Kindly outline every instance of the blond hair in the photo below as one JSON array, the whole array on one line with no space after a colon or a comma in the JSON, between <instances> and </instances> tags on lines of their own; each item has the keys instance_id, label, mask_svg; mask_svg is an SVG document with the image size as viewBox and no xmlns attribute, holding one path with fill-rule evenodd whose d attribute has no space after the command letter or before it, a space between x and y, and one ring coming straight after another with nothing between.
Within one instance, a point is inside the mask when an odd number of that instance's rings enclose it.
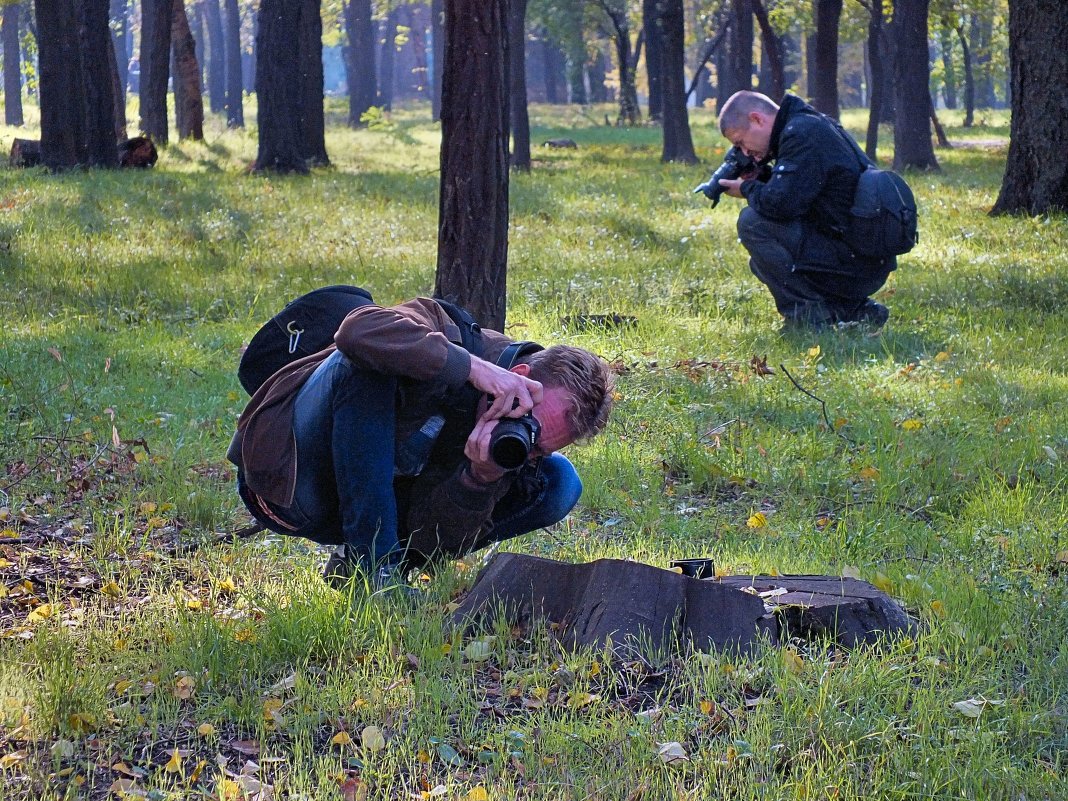
<instances>
[{"instance_id":1,"label":"blond hair","mask_svg":"<svg viewBox=\"0 0 1068 801\"><path fill-rule=\"evenodd\" d=\"M555 345L525 357L521 360L530 366L530 378L538 381L547 387L557 387L566 390L571 397L573 416L570 423L575 440L592 438L604 428L613 405L615 377L607 363L596 355L580 348L564 345Z\"/></svg>"}]
</instances>

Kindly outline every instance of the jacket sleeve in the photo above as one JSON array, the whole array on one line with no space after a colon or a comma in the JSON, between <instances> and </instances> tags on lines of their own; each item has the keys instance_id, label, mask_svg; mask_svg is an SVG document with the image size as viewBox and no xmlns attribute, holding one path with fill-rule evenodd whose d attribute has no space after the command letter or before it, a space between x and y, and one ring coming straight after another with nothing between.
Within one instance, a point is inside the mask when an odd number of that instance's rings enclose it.
<instances>
[{"instance_id":1,"label":"jacket sleeve","mask_svg":"<svg viewBox=\"0 0 1068 801\"><path fill-rule=\"evenodd\" d=\"M457 389L465 383L470 373L470 356L458 342L460 332L435 302L425 298L418 298L395 307L365 306L352 310L342 323L335 337L335 343L340 351L357 365L379 373L409 378L419 381L442 381L451 389ZM451 341L446 332L452 330L457 341Z\"/></svg>"},{"instance_id":2,"label":"jacket sleeve","mask_svg":"<svg viewBox=\"0 0 1068 801\"><path fill-rule=\"evenodd\" d=\"M796 121L787 125L780 138L779 151L769 180L765 183L755 180L745 181L740 190L751 208L762 216L773 220L788 221L803 217L810 209L813 203L824 187L827 179L825 165L819 151L818 138L814 140L812 127Z\"/></svg>"}]
</instances>

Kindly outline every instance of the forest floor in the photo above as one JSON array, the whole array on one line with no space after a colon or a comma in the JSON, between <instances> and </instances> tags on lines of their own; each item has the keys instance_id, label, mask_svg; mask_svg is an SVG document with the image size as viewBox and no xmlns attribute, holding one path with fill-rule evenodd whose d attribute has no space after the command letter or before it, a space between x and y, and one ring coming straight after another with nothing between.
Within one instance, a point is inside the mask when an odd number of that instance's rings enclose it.
<instances>
[{"instance_id":1,"label":"forest floor","mask_svg":"<svg viewBox=\"0 0 1068 801\"><path fill-rule=\"evenodd\" d=\"M360 283L386 304L431 292L435 270L438 136L425 107L400 110L362 132L341 128L342 106L331 107L328 146L334 165L301 178L251 175L255 132L227 130L213 117L206 142L171 145L153 170L49 175L39 170L0 170L0 799L420 799L1062 799L1068 796L1068 375L1068 219L989 217L1005 164L1005 146L938 150L942 171L908 176L921 206L921 239L877 297L892 310L886 329L782 334L769 295L751 275L734 229L739 204L727 197L715 210L692 192L724 154L710 111L692 115L701 166L661 165L658 129L598 126L608 109L531 108L534 171L511 177L508 332L523 339L580 344L604 355L619 371L618 410L603 437L569 451L586 484L580 507L560 526L508 543L508 549L576 562L615 556L665 566L674 558L712 556L721 572L859 575L898 598L919 622L914 637L856 650L797 642L747 658L691 653L646 653L624 660L562 650L551 630L459 632L448 627L449 612L477 575L477 556L421 578L414 605L340 594L321 583L322 549L272 536L232 542L227 534L247 524L224 453L245 398L234 373L243 343L289 299L320 284ZM958 113L941 113L952 141L1007 142L1005 115L965 131ZM609 329L576 326L578 314L629 314L637 324ZM576 150L540 147L553 136L575 139ZM35 132L0 128L0 145ZM846 112L847 127L861 133L864 114Z\"/></svg>"}]
</instances>

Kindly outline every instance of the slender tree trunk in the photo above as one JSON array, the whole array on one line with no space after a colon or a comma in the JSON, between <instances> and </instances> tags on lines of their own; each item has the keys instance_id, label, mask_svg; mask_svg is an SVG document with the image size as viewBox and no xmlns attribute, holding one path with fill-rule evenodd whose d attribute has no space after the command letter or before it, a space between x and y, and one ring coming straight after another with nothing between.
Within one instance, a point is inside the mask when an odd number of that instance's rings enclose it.
<instances>
[{"instance_id":1,"label":"slender tree trunk","mask_svg":"<svg viewBox=\"0 0 1068 801\"><path fill-rule=\"evenodd\" d=\"M444 62L445 39L444 24L444 11L443 0L431 0L431 30L433 46L432 51L432 117L435 121L440 120L441 107L442 73Z\"/></svg>"},{"instance_id":2,"label":"slender tree trunk","mask_svg":"<svg viewBox=\"0 0 1068 801\"><path fill-rule=\"evenodd\" d=\"M394 92L394 68L396 45L396 9L391 9L388 13L382 27L381 56L379 67L378 94L378 104L384 111L391 111Z\"/></svg>"},{"instance_id":3,"label":"slender tree trunk","mask_svg":"<svg viewBox=\"0 0 1068 801\"><path fill-rule=\"evenodd\" d=\"M127 136L126 104L118 69L114 37L108 38L107 51L108 69L112 86L113 126L113 144L125 140Z\"/></svg>"},{"instance_id":4,"label":"slender tree trunk","mask_svg":"<svg viewBox=\"0 0 1068 801\"><path fill-rule=\"evenodd\" d=\"M752 0L731 0L731 19L728 54L728 74L720 79L724 84L724 92L728 97L739 90L750 90L752 86L753 58L752 53L754 35Z\"/></svg>"},{"instance_id":5,"label":"slender tree trunk","mask_svg":"<svg viewBox=\"0 0 1068 801\"><path fill-rule=\"evenodd\" d=\"M957 107L957 82L953 49L954 41L953 30L949 22L944 20L940 27L940 46L943 65L943 98L947 109L954 111Z\"/></svg>"},{"instance_id":6,"label":"slender tree trunk","mask_svg":"<svg viewBox=\"0 0 1068 801\"><path fill-rule=\"evenodd\" d=\"M816 0L815 7L816 30L814 84L811 89L812 103L817 110L835 118L839 117L839 104L837 82L839 25L843 2L839 0Z\"/></svg>"},{"instance_id":7,"label":"slender tree trunk","mask_svg":"<svg viewBox=\"0 0 1068 801\"><path fill-rule=\"evenodd\" d=\"M219 0L202 0L202 6L206 19L208 49L207 60L207 80L210 110L214 113L222 112L226 107L225 49L222 16Z\"/></svg>"},{"instance_id":8,"label":"slender tree trunk","mask_svg":"<svg viewBox=\"0 0 1068 801\"><path fill-rule=\"evenodd\" d=\"M2 30L4 57L4 78L5 123L10 126L20 126L24 124L22 98L20 43L20 4L12 3L3 7Z\"/></svg>"},{"instance_id":9,"label":"slender tree trunk","mask_svg":"<svg viewBox=\"0 0 1068 801\"><path fill-rule=\"evenodd\" d=\"M173 0L172 15L172 37L175 68L174 73L176 124L179 139L203 140L203 122L204 116L201 86L201 72L196 53L194 40L183 0Z\"/></svg>"},{"instance_id":10,"label":"slender tree trunk","mask_svg":"<svg viewBox=\"0 0 1068 801\"><path fill-rule=\"evenodd\" d=\"M324 75L322 57L322 26L319 0L302 0L299 27L297 33L300 65L298 102L300 107L300 136L302 144L302 155L309 164L319 166L329 165L325 142L324 86Z\"/></svg>"},{"instance_id":11,"label":"slender tree trunk","mask_svg":"<svg viewBox=\"0 0 1068 801\"><path fill-rule=\"evenodd\" d=\"M929 100L929 114L931 123L934 129L938 147L948 149L953 148L937 115L933 98L929 90L928 96Z\"/></svg>"},{"instance_id":12,"label":"slender tree trunk","mask_svg":"<svg viewBox=\"0 0 1068 801\"><path fill-rule=\"evenodd\" d=\"M619 77L619 115L616 125L633 125L638 123L641 117L632 67L632 58L629 25L625 12L617 12L604 6L603 7L613 27L613 38L616 49Z\"/></svg>"},{"instance_id":13,"label":"slender tree trunk","mask_svg":"<svg viewBox=\"0 0 1068 801\"><path fill-rule=\"evenodd\" d=\"M971 17L971 37L974 70L976 74L975 79L976 102L979 108L993 108L996 104L991 56L992 22L988 14L974 13Z\"/></svg>"},{"instance_id":14,"label":"slender tree trunk","mask_svg":"<svg viewBox=\"0 0 1068 801\"><path fill-rule=\"evenodd\" d=\"M85 130L85 109L78 37L79 26L72 0L35 0L35 9L38 28L38 41L41 123L41 152L44 165L53 170L68 169L87 162Z\"/></svg>"},{"instance_id":15,"label":"slender tree trunk","mask_svg":"<svg viewBox=\"0 0 1068 801\"><path fill-rule=\"evenodd\" d=\"M529 173L531 166L530 136L527 100L525 56L526 27L525 23L527 0L509 0L509 40L508 45L510 92L510 116L513 144L510 166L514 169Z\"/></svg>"},{"instance_id":16,"label":"slender tree trunk","mask_svg":"<svg viewBox=\"0 0 1068 801\"><path fill-rule=\"evenodd\" d=\"M301 106L299 95L302 87L299 77L300 61L298 48L294 40L300 21L302 0L261 0L256 41L256 87L258 102L258 153L254 169L306 173L308 169L303 153L300 122Z\"/></svg>"},{"instance_id":17,"label":"slender tree trunk","mask_svg":"<svg viewBox=\"0 0 1068 801\"><path fill-rule=\"evenodd\" d=\"M372 9L370 0L351 0L346 7L346 23L349 40L348 46L349 58L349 125L354 128L362 126L361 117L374 105L376 97L375 52L374 24L372 18ZM440 47L440 43L435 42L435 47Z\"/></svg>"},{"instance_id":18,"label":"slender tree trunk","mask_svg":"<svg viewBox=\"0 0 1068 801\"><path fill-rule=\"evenodd\" d=\"M167 89L168 88L171 39L172 0L142 0L141 52L140 57L140 96L141 130L152 138L158 145L165 145L168 140Z\"/></svg>"},{"instance_id":19,"label":"slender tree trunk","mask_svg":"<svg viewBox=\"0 0 1068 801\"><path fill-rule=\"evenodd\" d=\"M566 60L569 90L569 99L572 104L586 105L588 101L585 83L585 51L581 58L569 54Z\"/></svg>"},{"instance_id":20,"label":"slender tree trunk","mask_svg":"<svg viewBox=\"0 0 1068 801\"><path fill-rule=\"evenodd\" d=\"M662 67L661 51L664 39L660 14L661 0L642 0L642 20L643 28L646 32L646 67L648 87L648 114L650 120L661 121L663 114L662 77Z\"/></svg>"},{"instance_id":21,"label":"slender tree trunk","mask_svg":"<svg viewBox=\"0 0 1068 801\"><path fill-rule=\"evenodd\" d=\"M566 103L565 87L565 59L558 45L547 36L542 39L546 102L552 104Z\"/></svg>"},{"instance_id":22,"label":"slender tree trunk","mask_svg":"<svg viewBox=\"0 0 1068 801\"><path fill-rule=\"evenodd\" d=\"M126 94L128 85L129 60L131 55L132 39L129 23L129 0L111 0L111 19L115 61L118 74L118 80L123 108L123 118L125 119Z\"/></svg>"},{"instance_id":23,"label":"slender tree trunk","mask_svg":"<svg viewBox=\"0 0 1068 801\"><path fill-rule=\"evenodd\" d=\"M895 34L896 52L895 78L896 114L894 129L894 169L899 171L906 169L939 170L931 141L929 77L927 32L928 0L896 0L893 26Z\"/></svg>"},{"instance_id":24,"label":"slender tree trunk","mask_svg":"<svg viewBox=\"0 0 1068 801\"><path fill-rule=\"evenodd\" d=\"M770 96L776 101L784 95L786 84L785 77L784 52L782 39L775 33L762 0L751 0L754 14L757 20L761 33L763 44L763 54L769 63L770 79Z\"/></svg>"},{"instance_id":25,"label":"slender tree trunk","mask_svg":"<svg viewBox=\"0 0 1068 801\"><path fill-rule=\"evenodd\" d=\"M694 165L698 161L694 149L686 108L684 11L683 0L659 0L658 16L659 20L662 88L663 136L662 162L678 162ZM647 37L650 43L655 36Z\"/></svg>"},{"instance_id":26,"label":"slender tree trunk","mask_svg":"<svg viewBox=\"0 0 1068 801\"><path fill-rule=\"evenodd\" d=\"M606 57L599 48L594 54L587 66L587 74L589 82L589 103L603 103L608 102L607 89L605 85L606 71L605 65Z\"/></svg>"},{"instance_id":27,"label":"slender tree trunk","mask_svg":"<svg viewBox=\"0 0 1068 801\"><path fill-rule=\"evenodd\" d=\"M883 0L872 0L868 29L867 50L871 75L868 124L866 134L865 153L872 161L876 163L880 122L885 91L885 71L882 56L883 50L882 41L884 34L884 23Z\"/></svg>"},{"instance_id":28,"label":"slender tree trunk","mask_svg":"<svg viewBox=\"0 0 1068 801\"><path fill-rule=\"evenodd\" d=\"M225 22L225 59L227 124L229 128L244 128L243 97L243 75L240 31L241 25L240 9L237 0L225 0L226 17Z\"/></svg>"},{"instance_id":29,"label":"slender tree trunk","mask_svg":"<svg viewBox=\"0 0 1068 801\"><path fill-rule=\"evenodd\" d=\"M442 96L442 139L441 152L438 255L435 294L467 308L484 327L503 332L505 323L508 228L508 5L507 0L445 0L445 45Z\"/></svg>"},{"instance_id":30,"label":"slender tree trunk","mask_svg":"<svg viewBox=\"0 0 1068 801\"><path fill-rule=\"evenodd\" d=\"M1068 211L1068 128L1064 123L1068 116L1068 50L1064 46L1068 39L1068 18L1058 0L1014 0L1009 7L1009 57L1011 76L1012 119L1009 150L1002 186L992 213L1036 215Z\"/></svg>"},{"instance_id":31,"label":"slender tree trunk","mask_svg":"<svg viewBox=\"0 0 1068 801\"><path fill-rule=\"evenodd\" d=\"M964 95L965 115L962 126L966 128L972 127L974 121L975 99L975 85L970 48L963 29L963 24L956 29L962 49L962 58L964 73Z\"/></svg>"}]
</instances>

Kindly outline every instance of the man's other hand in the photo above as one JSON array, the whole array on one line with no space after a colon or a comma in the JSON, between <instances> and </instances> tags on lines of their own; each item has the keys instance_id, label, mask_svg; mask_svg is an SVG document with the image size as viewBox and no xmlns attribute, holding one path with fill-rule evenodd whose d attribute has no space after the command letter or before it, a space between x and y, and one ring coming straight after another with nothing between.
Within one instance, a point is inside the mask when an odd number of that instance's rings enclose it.
<instances>
[{"instance_id":1,"label":"man's other hand","mask_svg":"<svg viewBox=\"0 0 1068 801\"><path fill-rule=\"evenodd\" d=\"M721 179L719 182L720 186L724 187L724 190L727 195L737 198L743 198L741 191L741 186L747 178L739 178L735 179Z\"/></svg>"},{"instance_id":2,"label":"man's other hand","mask_svg":"<svg viewBox=\"0 0 1068 801\"><path fill-rule=\"evenodd\" d=\"M533 409L534 405L541 402L543 397L543 388L542 384L517 373L502 368L476 357L472 357L469 381L475 388L491 396L494 400L482 416L482 420L495 420L506 416L520 417Z\"/></svg>"},{"instance_id":3,"label":"man's other hand","mask_svg":"<svg viewBox=\"0 0 1068 801\"><path fill-rule=\"evenodd\" d=\"M470 461L468 472L475 481L481 484L491 484L501 479L507 471L500 467L492 458L490 454L490 443L492 432L500 420L496 418L489 418L488 411L478 420L466 443L464 453Z\"/></svg>"}]
</instances>

